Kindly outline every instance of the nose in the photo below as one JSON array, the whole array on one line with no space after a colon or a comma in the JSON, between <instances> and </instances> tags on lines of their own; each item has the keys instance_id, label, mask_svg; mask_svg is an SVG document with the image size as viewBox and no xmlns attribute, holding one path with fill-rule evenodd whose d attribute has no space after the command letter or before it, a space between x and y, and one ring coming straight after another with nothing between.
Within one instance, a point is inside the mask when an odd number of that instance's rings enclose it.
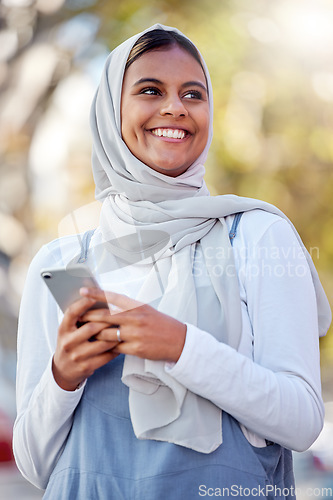
<instances>
[{"instance_id":1,"label":"nose","mask_svg":"<svg viewBox=\"0 0 333 500\"><path fill-rule=\"evenodd\" d=\"M164 99L159 113L163 116L167 115L172 116L177 118L180 117L184 117L188 116L188 112L186 107L181 99L178 94L173 94L168 96Z\"/></svg>"}]
</instances>

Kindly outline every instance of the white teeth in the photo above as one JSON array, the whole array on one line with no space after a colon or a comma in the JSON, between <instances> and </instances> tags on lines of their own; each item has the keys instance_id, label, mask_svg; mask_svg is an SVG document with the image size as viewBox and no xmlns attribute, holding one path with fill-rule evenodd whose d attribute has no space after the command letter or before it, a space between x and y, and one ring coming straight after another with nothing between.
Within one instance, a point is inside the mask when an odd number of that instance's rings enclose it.
<instances>
[{"instance_id":1,"label":"white teeth","mask_svg":"<svg viewBox=\"0 0 333 500\"><path fill-rule=\"evenodd\" d=\"M182 139L186 136L184 130L172 129L163 129L159 128L157 129L152 129L151 132L155 135L159 137L165 137L177 139Z\"/></svg>"}]
</instances>

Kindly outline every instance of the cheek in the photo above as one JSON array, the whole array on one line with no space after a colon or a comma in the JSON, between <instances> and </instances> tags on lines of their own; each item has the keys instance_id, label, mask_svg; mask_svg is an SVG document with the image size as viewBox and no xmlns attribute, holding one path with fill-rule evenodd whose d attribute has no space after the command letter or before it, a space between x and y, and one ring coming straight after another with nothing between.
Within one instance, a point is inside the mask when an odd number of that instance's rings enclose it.
<instances>
[{"instance_id":1,"label":"cheek","mask_svg":"<svg viewBox=\"0 0 333 500\"><path fill-rule=\"evenodd\" d=\"M201 142L204 143L204 147L205 146L208 140L209 130L209 126L210 122L209 118L209 114L208 112L204 112L202 116L200 121L201 127Z\"/></svg>"},{"instance_id":2,"label":"cheek","mask_svg":"<svg viewBox=\"0 0 333 500\"><path fill-rule=\"evenodd\" d=\"M144 125L147 118L147 113L144 106L138 105L134 101L129 103L125 103L122 105L121 114L122 117L121 122L122 123L121 128L122 136L130 138L136 136L140 133L140 130L144 129Z\"/></svg>"},{"instance_id":3,"label":"cheek","mask_svg":"<svg viewBox=\"0 0 333 500\"><path fill-rule=\"evenodd\" d=\"M123 111L122 115L123 117L121 121L121 130L122 138L129 148L130 144L135 136L135 122L133 118L134 115L133 112L134 111L130 112L125 108L123 108Z\"/></svg>"},{"instance_id":4,"label":"cheek","mask_svg":"<svg viewBox=\"0 0 333 500\"><path fill-rule=\"evenodd\" d=\"M122 99L121 106L121 131L122 137L124 141L128 146L127 141L131 139L133 136L136 123L135 123L138 110L134 109L133 103L129 97L125 95Z\"/></svg>"},{"instance_id":5,"label":"cheek","mask_svg":"<svg viewBox=\"0 0 333 500\"><path fill-rule=\"evenodd\" d=\"M210 117L209 108L207 104L207 108L204 115L205 124L207 129L207 133L208 135L208 131L210 122Z\"/></svg>"}]
</instances>

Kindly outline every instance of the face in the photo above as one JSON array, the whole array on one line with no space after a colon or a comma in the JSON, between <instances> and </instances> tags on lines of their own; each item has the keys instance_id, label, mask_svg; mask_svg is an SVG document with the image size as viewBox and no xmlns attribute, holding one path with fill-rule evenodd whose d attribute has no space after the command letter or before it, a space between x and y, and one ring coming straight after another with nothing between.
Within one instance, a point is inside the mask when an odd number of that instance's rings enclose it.
<instances>
[{"instance_id":1,"label":"face","mask_svg":"<svg viewBox=\"0 0 333 500\"><path fill-rule=\"evenodd\" d=\"M131 64L124 76L121 105L121 128L123 140L134 156L153 169L168 176L176 177L186 171L202 152L207 142L209 123L209 108L206 81L204 73L199 63L186 51L176 45L175 47L147 52Z\"/></svg>"}]
</instances>

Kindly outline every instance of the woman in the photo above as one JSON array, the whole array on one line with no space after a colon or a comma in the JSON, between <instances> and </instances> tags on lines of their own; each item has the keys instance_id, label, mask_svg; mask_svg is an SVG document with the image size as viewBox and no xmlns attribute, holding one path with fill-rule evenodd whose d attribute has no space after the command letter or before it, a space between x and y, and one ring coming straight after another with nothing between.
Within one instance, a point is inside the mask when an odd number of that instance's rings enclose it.
<instances>
[{"instance_id":1,"label":"woman","mask_svg":"<svg viewBox=\"0 0 333 500\"><path fill-rule=\"evenodd\" d=\"M231 196L210 197L203 180L205 160L212 137L212 92L208 70L194 45L175 29L157 25L123 43L109 55L92 108L93 168L97 198L103 201L99 228L79 242L76 236L61 238L42 248L30 267L20 313L17 392L18 414L14 431L14 447L17 463L24 476L40 488L46 488L46 499L191 499L200 496L263 496L267 498L290 498L294 496L291 449L305 450L319 435L324 419L320 387L318 336L325 334L330 322L330 309L312 263L292 225L278 209L261 201ZM53 265L66 267L83 260L97 277L101 289L81 289L82 298L61 314L39 277L40 269ZM109 309L89 310L97 300L109 303Z\"/></svg>"}]
</instances>

